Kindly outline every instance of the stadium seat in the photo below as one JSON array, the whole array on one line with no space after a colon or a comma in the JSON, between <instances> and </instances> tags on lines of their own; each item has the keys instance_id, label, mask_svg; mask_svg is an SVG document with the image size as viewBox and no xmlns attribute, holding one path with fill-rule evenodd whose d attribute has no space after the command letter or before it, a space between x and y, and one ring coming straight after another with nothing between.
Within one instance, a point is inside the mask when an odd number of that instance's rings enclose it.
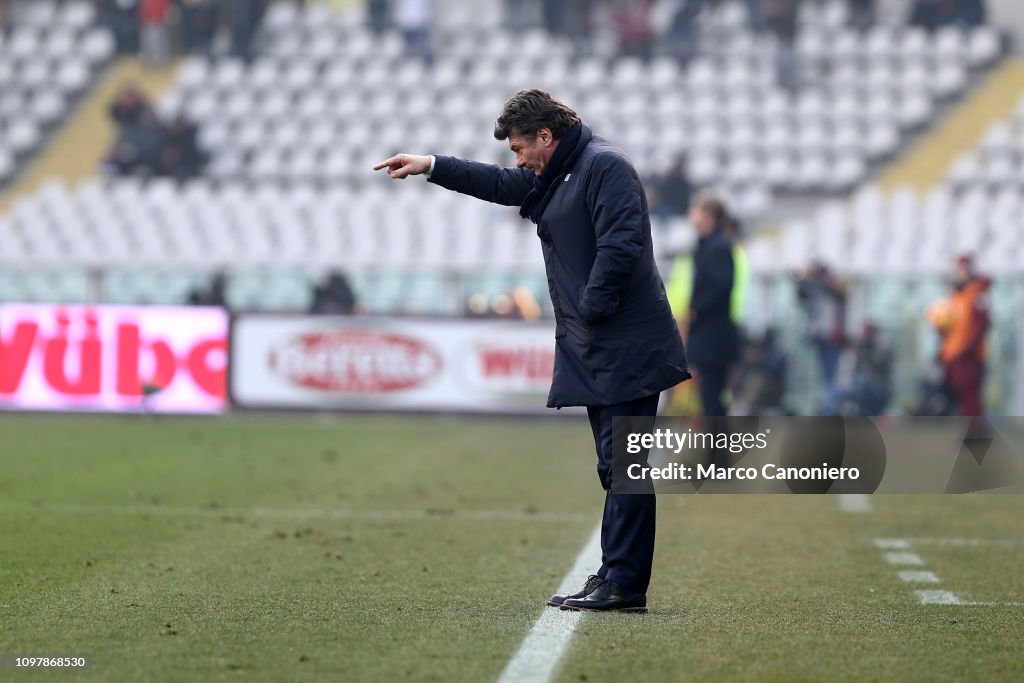
<instances>
[{"instance_id":1,"label":"stadium seat","mask_svg":"<svg viewBox=\"0 0 1024 683\"><path fill-rule=\"evenodd\" d=\"M99 67L112 56L113 43L107 30L88 26L95 13L90 3L69 2L64 5L42 1L29 3L11 3L9 29L0 40L0 187L15 177L20 168L31 157L47 134L73 105L76 97L98 73Z\"/></svg>"}]
</instances>

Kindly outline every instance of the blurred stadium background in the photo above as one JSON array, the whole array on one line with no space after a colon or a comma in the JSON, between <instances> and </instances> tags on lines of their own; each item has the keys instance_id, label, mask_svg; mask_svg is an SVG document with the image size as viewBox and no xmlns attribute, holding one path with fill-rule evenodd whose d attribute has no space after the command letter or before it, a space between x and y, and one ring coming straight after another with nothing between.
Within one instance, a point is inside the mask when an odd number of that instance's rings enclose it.
<instances>
[{"instance_id":1,"label":"blurred stadium background","mask_svg":"<svg viewBox=\"0 0 1024 683\"><path fill-rule=\"evenodd\" d=\"M0 49L0 299L7 302L146 304L223 303L233 311L305 312L338 293L342 308L380 316L514 315L520 308L506 296L516 290L550 313L539 249L531 230L511 210L481 205L415 182L394 186L368 171L371 164L398 150L445 153L508 164L512 157L489 133L503 99L520 87L545 86L628 152L647 181L664 278L670 279L675 258L695 243L684 206L699 187L719 190L741 222L750 271L742 322L752 340L771 327L789 356L786 405L794 412L814 412L821 387L791 272L815 261L827 266L847 283L847 329L852 339L868 320L878 327L895 355L891 412L910 410L939 344L923 312L946 292L954 257L969 251L994 282L986 407L1010 415L1024 410L1018 213L1024 198L1024 71L1016 52L1024 13L1017 3L810 0L799 2L514 2L381 2L106 2L5 1Z\"/></svg>"},{"instance_id":2,"label":"blurred stadium background","mask_svg":"<svg viewBox=\"0 0 1024 683\"><path fill-rule=\"evenodd\" d=\"M551 311L536 232L515 211L466 199L415 180L393 183L369 167L396 152L451 154L511 165L513 156L490 133L503 99L522 87L545 87L630 155L646 181L661 272L672 285L696 240L685 205L700 188L720 192L740 222L747 267L739 319L752 343L772 337L787 370L774 409L808 415L819 410L823 385L796 274L819 264L844 283L847 367L854 364L862 330L876 328L891 356L887 414L922 412L940 341L927 313L948 294L955 258L969 252L992 283L985 407L991 414L1024 415L1024 6L1017 0L323 0L0 0L0 409L5 523L0 648L75 655L88 646L107 680L494 680L510 657L597 518L589 434L581 419L510 421L506 413L541 413L551 371ZM649 622L587 621L578 638L597 647L570 649L559 680L676 680L683 670L702 680L1021 680L1019 497L883 497L850 513L828 497L663 497L657 577ZM933 612L879 558L889 538L905 539L961 597ZM217 418L6 414L37 411L229 413ZM503 415L483 418L396 416L408 411ZM245 408L298 408L318 415L249 414ZM619 657L609 642L640 653L640 663Z\"/></svg>"}]
</instances>

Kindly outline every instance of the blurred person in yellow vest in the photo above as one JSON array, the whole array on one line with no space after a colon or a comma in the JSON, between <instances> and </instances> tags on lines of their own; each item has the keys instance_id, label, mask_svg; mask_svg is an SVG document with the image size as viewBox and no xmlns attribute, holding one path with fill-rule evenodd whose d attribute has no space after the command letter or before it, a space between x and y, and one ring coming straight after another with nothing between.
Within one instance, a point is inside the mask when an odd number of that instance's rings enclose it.
<instances>
[{"instance_id":1,"label":"blurred person in yellow vest","mask_svg":"<svg viewBox=\"0 0 1024 683\"><path fill-rule=\"evenodd\" d=\"M941 339L939 359L943 369L945 382L957 400L960 414L967 416L979 416L983 414L981 391L985 373L986 347L986 338L990 325L990 319L987 294L991 284L990 279L977 274L972 257L966 253L957 257L953 279L953 292L951 296L932 305L927 312L929 321L937 330Z\"/></svg>"},{"instance_id":2,"label":"blurred person in yellow vest","mask_svg":"<svg viewBox=\"0 0 1024 683\"><path fill-rule=\"evenodd\" d=\"M729 411L724 397L728 372L739 358L740 336L738 325L743 316L748 279L748 267L746 253L736 240L735 224L723 201L714 195L706 192L698 195L691 204L689 217L699 236L694 253L677 255L667 289L670 305L686 343L688 358L697 370L696 380L702 414L709 416L725 416ZM687 391L673 396L670 412L687 412Z\"/></svg>"},{"instance_id":3,"label":"blurred person in yellow vest","mask_svg":"<svg viewBox=\"0 0 1024 683\"><path fill-rule=\"evenodd\" d=\"M670 278L666 286L672 311L676 318L682 322L688 312L693 280L693 254L682 252L675 257ZM747 295L749 288L749 269L746 251L739 241L734 226L732 236L732 252L734 272L733 285L730 302L730 313L735 325L742 327L744 320Z\"/></svg>"}]
</instances>

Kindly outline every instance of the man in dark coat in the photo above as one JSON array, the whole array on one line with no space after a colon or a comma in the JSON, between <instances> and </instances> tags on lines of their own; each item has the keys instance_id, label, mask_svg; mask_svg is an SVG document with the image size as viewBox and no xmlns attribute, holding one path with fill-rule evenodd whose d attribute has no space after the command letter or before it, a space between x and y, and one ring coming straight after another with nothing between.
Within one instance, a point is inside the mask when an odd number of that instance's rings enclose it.
<instances>
[{"instance_id":1,"label":"man in dark coat","mask_svg":"<svg viewBox=\"0 0 1024 683\"><path fill-rule=\"evenodd\" d=\"M547 604L570 609L645 611L654 548L655 496L612 492L612 420L618 416L655 416L660 392L688 378L684 349L654 259L646 197L635 169L621 151L591 132L574 111L541 90L520 91L507 102L495 126L495 138L507 141L516 158L515 170L449 157L399 154L373 167L396 179L425 173L432 183L491 202L520 207L520 214L536 223L541 242L555 317L555 366L548 407L586 406L597 448L599 477L606 494L602 531L602 565L577 594L552 597Z\"/></svg>"}]
</instances>

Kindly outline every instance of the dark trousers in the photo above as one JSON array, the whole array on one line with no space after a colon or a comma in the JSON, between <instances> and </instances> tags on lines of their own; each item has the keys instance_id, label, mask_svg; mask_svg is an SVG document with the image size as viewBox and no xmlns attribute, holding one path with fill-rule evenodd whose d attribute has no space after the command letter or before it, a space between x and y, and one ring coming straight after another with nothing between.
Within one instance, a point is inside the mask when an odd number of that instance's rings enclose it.
<instances>
[{"instance_id":1,"label":"dark trousers","mask_svg":"<svg viewBox=\"0 0 1024 683\"><path fill-rule=\"evenodd\" d=\"M830 392L835 390L835 385L842 349L841 345L834 342L823 340L817 340L817 345L824 389L826 395Z\"/></svg>"},{"instance_id":2,"label":"dark trousers","mask_svg":"<svg viewBox=\"0 0 1024 683\"><path fill-rule=\"evenodd\" d=\"M602 485L606 492L601 534L602 562L598 575L616 583L631 591L646 592L650 581L653 559L655 535L656 499L652 489L650 494L612 493L613 418L617 416L656 416L659 394L646 397L608 406L588 407L588 414L594 436L598 459L597 471Z\"/></svg>"},{"instance_id":3,"label":"dark trousers","mask_svg":"<svg viewBox=\"0 0 1024 683\"><path fill-rule=\"evenodd\" d=\"M711 417L726 416L727 408L722 398L725 388L729 365L717 365L703 364L696 367L698 375L697 381L698 389L704 415Z\"/></svg>"},{"instance_id":4,"label":"dark trousers","mask_svg":"<svg viewBox=\"0 0 1024 683\"><path fill-rule=\"evenodd\" d=\"M959 414L966 416L980 416L984 414L981 397L985 370L984 361L966 354L949 362L946 366L945 371L946 381L955 396L959 406Z\"/></svg>"}]
</instances>

